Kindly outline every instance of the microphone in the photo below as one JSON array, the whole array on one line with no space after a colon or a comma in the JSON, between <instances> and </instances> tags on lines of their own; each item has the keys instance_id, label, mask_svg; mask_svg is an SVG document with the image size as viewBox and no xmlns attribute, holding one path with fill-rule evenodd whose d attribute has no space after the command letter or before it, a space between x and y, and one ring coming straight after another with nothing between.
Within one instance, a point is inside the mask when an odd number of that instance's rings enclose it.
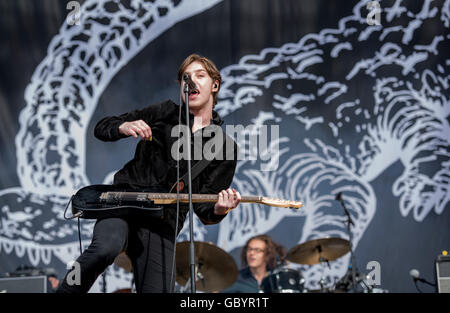
<instances>
[{"instance_id":1,"label":"microphone","mask_svg":"<svg viewBox=\"0 0 450 313\"><path fill-rule=\"evenodd\" d=\"M411 269L409 273L411 277L415 280L421 280L419 281L424 280L420 278L420 272L416 269Z\"/></svg>"},{"instance_id":2,"label":"microphone","mask_svg":"<svg viewBox=\"0 0 450 313\"><path fill-rule=\"evenodd\" d=\"M194 90L198 88L197 87L195 83L193 82L191 78L188 74L184 73L183 75L183 79L187 85L188 85L190 90Z\"/></svg>"}]
</instances>

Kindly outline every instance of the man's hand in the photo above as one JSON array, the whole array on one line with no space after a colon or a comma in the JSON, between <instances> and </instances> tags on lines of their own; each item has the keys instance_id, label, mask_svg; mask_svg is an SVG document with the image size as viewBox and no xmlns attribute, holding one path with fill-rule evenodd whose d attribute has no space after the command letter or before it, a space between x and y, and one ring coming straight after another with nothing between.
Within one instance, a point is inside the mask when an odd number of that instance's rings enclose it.
<instances>
[{"instance_id":1,"label":"man's hand","mask_svg":"<svg viewBox=\"0 0 450 313\"><path fill-rule=\"evenodd\" d=\"M218 195L218 200L215 205L214 208L214 213L217 215L223 215L227 214L230 210L236 208L241 200L241 196L239 192L234 189L230 188L226 190L222 190Z\"/></svg>"},{"instance_id":2,"label":"man's hand","mask_svg":"<svg viewBox=\"0 0 450 313\"><path fill-rule=\"evenodd\" d=\"M147 139L151 140L152 138L152 132L150 126L142 120L136 120L138 121L126 122L122 123L119 127L119 133L120 133L127 136L133 136L134 138L138 138L138 135L142 137L142 139L146 140Z\"/></svg>"}]
</instances>

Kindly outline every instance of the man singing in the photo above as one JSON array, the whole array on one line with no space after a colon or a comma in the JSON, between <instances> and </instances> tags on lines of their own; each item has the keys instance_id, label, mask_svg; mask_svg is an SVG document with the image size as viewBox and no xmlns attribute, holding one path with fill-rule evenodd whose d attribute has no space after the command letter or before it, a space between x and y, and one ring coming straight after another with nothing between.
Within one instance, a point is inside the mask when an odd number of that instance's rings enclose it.
<instances>
[{"instance_id":1,"label":"man singing","mask_svg":"<svg viewBox=\"0 0 450 313\"><path fill-rule=\"evenodd\" d=\"M137 292L169 292L173 290L174 282L172 267L175 240L183 225L189 208L188 204L180 204L177 224L176 205L165 205L163 219L146 216L128 216L103 218L96 221L91 244L77 260L81 269L81 285L69 284L66 275L57 292L87 293L97 278L114 260L124 250L132 261L134 278ZM194 54L187 57L182 63L178 72L178 81L182 88L185 83L182 77L187 74L195 87L189 92L189 121L186 121L185 106L186 100L183 92L183 103L181 109L181 125L189 125L192 145L191 156L195 153L194 143L198 143L198 136L202 137L201 148L210 140L219 139L222 146L217 150L214 158L192 181L192 193L218 194L218 201L214 203L193 203L195 213L204 224L217 224L227 215L229 210L238 207L241 197L238 191L229 188L234 175L237 159L237 145L231 138L225 135L219 127L223 122L213 108L217 101L221 80L220 73L212 61L204 57ZM137 146L134 158L114 175L114 185L127 185L132 191L161 192L177 192L173 187L177 180L177 160L182 153L178 153L178 131L174 137L173 128L179 125L179 106L170 100L169 100L118 116L107 117L99 121L95 128L95 136L102 141L115 141L126 137L142 138ZM182 157L179 166L181 176L187 172L187 162ZM201 160L196 156L191 158L191 167ZM188 188L184 188L182 192L187 193Z\"/></svg>"}]
</instances>

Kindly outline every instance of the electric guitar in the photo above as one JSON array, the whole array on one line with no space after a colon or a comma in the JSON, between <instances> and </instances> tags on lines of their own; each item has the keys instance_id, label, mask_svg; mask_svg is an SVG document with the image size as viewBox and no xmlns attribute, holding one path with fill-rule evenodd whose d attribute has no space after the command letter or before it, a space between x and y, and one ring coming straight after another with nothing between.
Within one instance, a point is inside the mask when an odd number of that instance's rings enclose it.
<instances>
[{"instance_id":1,"label":"electric guitar","mask_svg":"<svg viewBox=\"0 0 450 313\"><path fill-rule=\"evenodd\" d=\"M132 190L123 186L113 185L91 185L80 189L72 198L72 218L77 217L89 219L93 219L116 216L131 215L138 213L144 213L151 216L162 218L162 211L163 205L174 204L177 202L177 193L143 192ZM302 207L302 203L298 201L290 201L260 196L241 196L241 203L256 203L271 206L298 209ZM218 194L192 194L192 203L218 202ZM189 203L188 194L184 193L179 193L179 203Z\"/></svg>"}]
</instances>

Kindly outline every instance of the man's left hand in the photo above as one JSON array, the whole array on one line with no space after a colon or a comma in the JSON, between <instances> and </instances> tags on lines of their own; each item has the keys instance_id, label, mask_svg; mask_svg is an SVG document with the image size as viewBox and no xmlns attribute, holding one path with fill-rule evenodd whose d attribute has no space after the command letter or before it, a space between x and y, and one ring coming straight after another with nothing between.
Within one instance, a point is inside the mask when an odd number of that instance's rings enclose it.
<instances>
[{"instance_id":1,"label":"man's left hand","mask_svg":"<svg viewBox=\"0 0 450 313\"><path fill-rule=\"evenodd\" d=\"M237 207L241 199L241 197L240 193L233 188L233 189L230 188L226 190L222 190L218 195L218 200L215 205L214 208L214 213L217 215L225 215L231 210Z\"/></svg>"}]
</instances>

